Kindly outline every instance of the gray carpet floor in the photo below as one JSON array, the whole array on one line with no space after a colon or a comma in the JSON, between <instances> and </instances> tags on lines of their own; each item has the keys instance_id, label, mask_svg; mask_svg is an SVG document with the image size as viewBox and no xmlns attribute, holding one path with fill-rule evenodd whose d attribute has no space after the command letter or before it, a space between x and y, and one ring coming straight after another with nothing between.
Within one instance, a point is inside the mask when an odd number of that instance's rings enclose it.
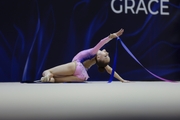
<instances>
[{"instance_id":1,"label":"gray carpet floor","mask_svg":"<svg viewBox=\"0 0 180 120\"><path fill-rule=\"evenodd\" d=\"M152 120L157 119L169 119L171 120L180 118L180 83L160 82L142 82L140 81L127 83L123 83L116 81L111 83L103 82L98 82L76 83L58 83L54 84L50 83L41 84L37 83L0 83L0 120L42 120L90 120L98 120L131 119L133 120L138 119L148 119Z\"/></svg>"}]
</instances>

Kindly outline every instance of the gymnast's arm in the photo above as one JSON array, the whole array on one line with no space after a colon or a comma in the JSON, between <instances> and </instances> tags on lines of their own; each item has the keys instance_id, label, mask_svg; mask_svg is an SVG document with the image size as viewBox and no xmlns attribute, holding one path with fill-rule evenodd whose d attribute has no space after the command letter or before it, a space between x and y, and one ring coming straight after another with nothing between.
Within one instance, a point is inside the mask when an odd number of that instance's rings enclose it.
<instances>
[{"instance_id":1,"label":"gymnast's arm","mask_svg":"<svg viewBox=\"0 0 180 120\"><path fill-rule=\"evenodd\" d=\"M95 46L91 49L90 53L93 55L95 55L98 51L98 49L99 51L101 47L102 47L111 40L113 39L108 36L104 38L105 39L100 40L100 42Z\"/></svg>"},{"instance_id":2,"label":"gymnast's arm","mask_svg":"<svg viewBox=\"0 0 180 120\"><path fill-rule=\"evenodd\" d=\"M123 78L118 75L119 74L114 71L114 77L120 81L123 82L130 82L128 80L124 80ZM107 73L111 74L112 73L112 69L108 64L105 68L105 69L107 72Z\"/></svg>"},{"instance_id":3,"label":"gymnast's arm","mask_svg":"<svg viewBox=\"0 0 180 120\"><path fill-rule=\"evenodd\" d=\"M120 29L118 32L111 34L103 39L101 40L100 41L96 46L91 49L91 53L94 54L96 54L101 47L102 47L107 43L118 36L121 36L123 34L124 30L125 29Z\"/></svg>"}]
</instances>

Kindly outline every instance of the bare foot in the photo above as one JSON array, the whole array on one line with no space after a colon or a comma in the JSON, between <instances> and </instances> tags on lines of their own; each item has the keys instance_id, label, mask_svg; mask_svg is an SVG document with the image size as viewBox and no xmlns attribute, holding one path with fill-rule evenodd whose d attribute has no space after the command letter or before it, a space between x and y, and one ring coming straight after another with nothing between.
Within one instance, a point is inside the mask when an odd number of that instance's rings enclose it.
<instances>
[{"instance_id":1,"label":"bare foot","mask_svg":"<svg viewBox=\"0 0 180 120\"><path fill-rule=\"evenodd\" d=\"M52 76L43 76L45 77L41 77L41 82L53 82L51 83L55 82L55 80Z\"/></svg>"}]
</instances>

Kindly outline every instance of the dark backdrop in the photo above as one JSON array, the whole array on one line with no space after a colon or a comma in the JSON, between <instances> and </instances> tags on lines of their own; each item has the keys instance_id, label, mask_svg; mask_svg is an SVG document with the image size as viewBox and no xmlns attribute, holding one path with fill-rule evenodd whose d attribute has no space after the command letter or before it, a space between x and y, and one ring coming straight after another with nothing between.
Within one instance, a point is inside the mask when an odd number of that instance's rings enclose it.
<instances>
[{"instance_id":1,"label":"dark backdrop","mask_svg":"<svg viewBox=\"0 0 180 120\"><path fill-rule=\"evenodd\" d=\"M113 0L0 0L0 52L1 56L0 69L0 82L16 82L29 80L31 81L40 79L43 70L71 61L75 54L84 49L92 47L98 43L103 38L113 32L115 32L121 28L126 30L121 38L126 45L141 63L148 69L155 74L162 77L173 80L179 80L180 76L180 12L180 0ZM157 81L158 79L151 75L134 60L123 48L119 42L118 44L118 54L116 70L122 78L134 81L139 80L144 81L148 80ZM89 81L101 80L106 82L109 78L109 74L105 73L100 74L95 66L89 70L90 77ZM113 57L115 52L116 40L115 40L104 46L110 53L111 61L110 65L112 66L113 62ZM111 2L114 9L121 13L115 13L111 6Z\"/></svg>"}]
</instances>

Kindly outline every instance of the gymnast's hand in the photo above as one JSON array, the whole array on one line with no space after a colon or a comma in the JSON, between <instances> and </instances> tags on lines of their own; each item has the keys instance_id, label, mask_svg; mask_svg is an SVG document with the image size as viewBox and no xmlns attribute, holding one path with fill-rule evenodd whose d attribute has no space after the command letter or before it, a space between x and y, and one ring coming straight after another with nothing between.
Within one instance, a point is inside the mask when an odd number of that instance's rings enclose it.
<instances>
[{"instance_id":1,"label":"gymnast's hand","mask_svg":"<svg viewBox=\"0 0 180 120\"><path fill-rule=\"evenodd\" d=\"M127 80L124 80L124 79L120 82L125 83L129 83L131 81Z\"/></svg>"},{"instance_id":2,"label":"gymnast's hand","mask_svg":"<svg viewBox=\"0 0 180 120\"><path fill-rule=\"evenodd\" d=\"M114 33L109 35L109 38L113 39L118 37L122 35L124 31L125 30L121 28L118 32Z\"/></svg>"}]
</instances>

